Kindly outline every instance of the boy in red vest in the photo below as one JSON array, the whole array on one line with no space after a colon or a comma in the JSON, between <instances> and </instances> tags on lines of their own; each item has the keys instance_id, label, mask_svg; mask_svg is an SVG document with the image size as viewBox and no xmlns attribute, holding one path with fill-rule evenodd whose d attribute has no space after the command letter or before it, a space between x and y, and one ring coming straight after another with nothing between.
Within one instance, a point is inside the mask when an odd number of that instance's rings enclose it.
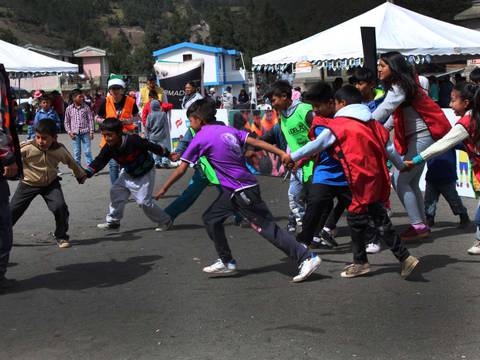
<instances>
[{"instance_id":1,"label":"boy in red vest","mask_svg":"<svg viewBox=\"0 0 480 360\"><path fill-rule=\"evenodd\" d=\"M335 95L335 101L336 113L334 119L315 117L312 126L312 132L316 127L321 126L325 128L314 140L291 154L292 161L297 161L305 157L329 149L335 158L340 161L347 179L348 184L352 193L352 201L348 209L347 219L351 232L353 255L354 259L353 264L347 266L340 276L347 278L355 277L368 273L370 269L364 242L368 239L369 217L373 220L385 242L402 265L401 270L401 276L406 279L420 262L410 254L395 232L383 204L388 200L390 192L390 178L386 163L389 158L395 166L400 169L404 167L401 159L389 139L389 133L382 125L371 118L371 113L368 107L362 104L362 95L354 86L348 85L340 89Z\"/></svg>"}]
</instances>

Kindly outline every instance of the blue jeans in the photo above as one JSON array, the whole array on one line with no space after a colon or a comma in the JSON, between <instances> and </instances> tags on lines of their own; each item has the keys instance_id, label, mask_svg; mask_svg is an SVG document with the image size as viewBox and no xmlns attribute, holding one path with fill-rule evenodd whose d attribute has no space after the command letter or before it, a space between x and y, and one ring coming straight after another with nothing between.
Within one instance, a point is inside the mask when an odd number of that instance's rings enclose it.
<instances>
[{"instance_id":1,"label":"blue jeans","mask_svg":"<svg viewBox=\"0 0 480 360\"><path fill-rule=\"evenodd\" d=\"M73 151L73 155L76 162L81 166L81 146L83 143L83 151L86 159L87 167L93 160L91 150L91 142L89 133L82 134L77 134L72 141Z\"/></svg>"},{"instance_id":2,"label":"blue jeans","mask_svg":"<svg viewBox=\"0 0 480 360\"><path fill-rule=\"evenodd\" d=\"M305 202L303 198L304 192L303 192L305 184L303 182L303 169L298 169L295 175L292 173L290 180L290 184L288 192L289 204L290 209L295 219L297 224L302 223L302 220L305 213Z\"/></svg>"},{"instance_id":3,"label":"blue jeans","mask_svg":"<svg viewBox=\"0 0 480 360\"><path fill-rule=\"evenodd\" d=\"M446 199L454 215L467 214L467 210L464 206L461 199L458 194L456 188L456 182L454 181L450 183L440 185L427 181L426 183L425 196L424 200L425 204L425 214L431 217L435 217L438 202L441 194Z\"/></svg>"},{"instance_id":4,"label":"blue jeans","mask_svg":"<svg viewBox=\"0 0 480 360\"><path fill-rule=\"evenodd\" d=\"M114 184L118 178L119 176L120 171L120 167L118 163L113 159L112 158L109 162L109 172L110 176L111 184Z\"/></svg>"},{"instance_id":5,"label":"blue jeans","mask_svg":"<svg viewBox=\"0 0 480 360\"><path fill-rule=\"evenodd\" d=\"M35 134L34 127L33 125L28 125L27 128L27 140L30 140L35 138Z\"/></svg>"},{"instance_id":6,"label":"blue jeans","mask_svg":"<svg viewBox=\"0 0 480 360\"><path fill-rule=\"evenodd\" d=\"M173 201L164 211L171 217L172 221L182 213L186 211L197 199L201 194L205 188L209 185L208 179L203 175L201 171L195 170L194 174L187 187L178 198Z\"/></svg>"}]
</instances>

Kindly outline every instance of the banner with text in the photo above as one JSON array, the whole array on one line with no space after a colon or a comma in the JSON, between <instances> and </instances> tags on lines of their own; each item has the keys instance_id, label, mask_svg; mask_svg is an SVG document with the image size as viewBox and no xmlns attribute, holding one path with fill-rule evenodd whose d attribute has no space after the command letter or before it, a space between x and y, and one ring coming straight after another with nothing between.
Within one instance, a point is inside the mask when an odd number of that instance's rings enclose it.
<instances>
[{"instance_id":1,"label":"banner with text","mask_svg":"<svg viewBox=\"0 0 480 360\"><path fill-rule=\"evenodd\" d=\"M154 68L157 76L160 82L160 86L164 89L168 97L168 102L173 104L175 109L181 109L182 99L185 94L184 89L186 82L192 82L198 88L203 88L202 80L203 76L203 60L191 60L181 63L162 62L160 61L155 63Z\"/></svg>"}]
</instances>

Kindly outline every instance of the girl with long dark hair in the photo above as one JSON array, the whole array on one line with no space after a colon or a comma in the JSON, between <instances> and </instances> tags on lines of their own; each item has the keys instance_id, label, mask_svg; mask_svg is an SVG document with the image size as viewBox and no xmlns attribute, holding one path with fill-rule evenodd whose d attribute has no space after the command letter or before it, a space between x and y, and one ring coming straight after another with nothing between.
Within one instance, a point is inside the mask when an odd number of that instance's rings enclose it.
<instances>
[{"instance_id":1,"label":"girl with long dark hair","mask_svg":"<svg viewBox=\"0 0 480 360\"><path fill-rule=\"evenodd\" d=\"M405 161L405 165L410 168L416 167L423 164L428 160L453 148L458 144L463 142L472 166L473 180L474 189L477 193L480 189L480 95L479 86L471 83L456 84L452 92L450 105L456 115L461 117L448 133L441 139L418 154L410 161ZM477 226L476 239L472 247L467 252L472 255L480 255L480 208L476 211L475 222Z\"/></svg>"},{"instance_id":2,"label":"girl with long dark hair","mask_svg":"<svg viewBox=\"0 0 480 360\"><path fill-rule=\"evenodd\" d=\"M394 143L397 150L406 160L411 160L414 155L422 151L447 133L451 127L445 115L438 105L430 98L426 94L418 83L414 68L406 61L403 55L397 52L390 52L381 55L378 66L379 77L387 93L385 99L372 114L373 118L382 123L387 123L386 127L394 130ZM412 240L429 236L430 230L426 224L423 197L419 187L419 183L423 170L424 165L417 167L411 171L401 173L395 169L393 179L393 185L400 199L408 214L411 226L401 235L402 240Z\"/></svg>"}]
</instances>

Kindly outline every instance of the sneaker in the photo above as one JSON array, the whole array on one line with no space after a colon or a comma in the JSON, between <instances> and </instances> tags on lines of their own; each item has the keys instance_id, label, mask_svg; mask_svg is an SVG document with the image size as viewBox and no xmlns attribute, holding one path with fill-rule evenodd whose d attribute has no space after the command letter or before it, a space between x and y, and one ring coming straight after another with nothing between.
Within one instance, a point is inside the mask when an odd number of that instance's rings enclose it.
<instances>
[{"instance_id":1,"label":"sneaker","mask_svg":"<svg viewBox=\"0 0 480 360\"><path fill-rule=\"evenodd\" d=\"M67 248L71 247L71 244L68 239L57 239L57 244L59 248Z\"/></svg>"},{"instance_id":2,"label":"sneaker","mask_svg":"<svg viewBox=\"0 0 480 360\"><path fill-rule=\"evenodd\" d=\"M401 277L405 279L409 277L419 263L419 260L415 257L411 255L408 258L402 262L401 271Z\"/></svg>"},{"instance_id":3,"label":"sneaker","mask_svg":"<svg viewBox=\"0 0 480 360\"><path fill-rule=\"evenodd\" d=\"M366 250L367 254L376 254L380 252L381 248L381 246L379 244L375 243L369 243L368 245L367 243Z\"/></svg>"},{"instance_id":4,"label":"sneaker","mask_svg":"<svg viewBox=\"0 0 480 360\"><path fill-rule=\"evenodd\" d=\"M427 215L426 218L426 223L428 227L433 227L435 223L434 218L433 216Z\"/></svg>"},{"instance_id":5,"label":"sneaker","mask_svg":"<svg viewBox=\"0 0 480 360\"><path fill-rule=\"evenodd\" d=\"M332 248L338 247L338 244L332 235L323 229L322 229L319 235L322 241Z\"/></svg>"},{"instance_id":6,"label":"sneaker","mask_svg":"<svg viewBox=\"0 0 480 360\"><path fill-rule=\"evenodd\" d=\"M468 215L469 214L460 214L460 222L458 226L456 227L459 229L463 229L467 228L470 224L470 219Z\"/></svg>"},{"instance_id":7,"label":"sneaker","mask_svg":"<svg viewBox=\"0 0 480 360\"><path fill-rule=\"evenodd\" d=\"M169 221L163 224L159 224L159 226L155 228L155 231L158 232L164 232L170 230L172 228L173 224L172 220L167 220Z\"/></svg>"},{"instance_id":8,"label":"sneaker","mask_svg":"<svg viewBox=\"0 0 480 360\"><path fill-rule=\"evenodd\" d=\"M9 289L14 287L17 285L17 281L13 279L8 279L4 276L0 277L0 289Z\"/></svg>"},{"instance_id":9,"label":"sneaker","mask_svg":"<svg viewBox=\"0 0 480 360\"><path fill-rule=\"evenodd\" d=\"M101 229L119 229L120 225L120 223L111 223L105 222L107 223L103 223L97 224L97 227Z\"/></svg>"},{"instance_id":10,"label":"sneaker","mask_svg":"<svg viewBox=\"0 0 480 360\"><path fill-rule=\"evenodd\" d=\"M351 278L359 276L366 274L370 272L370 268L369 263L364 263L366 264L351 264L345 267L344 271L341 273L341 277L347 278Z\"/></svg>"},{"instance_id":11,"label":"sneaker","mask_svg":"<svg viewBox=\"0 0 480 360\"><path fill-rule=\"evenodd\" d=\"M310 249L332 249L332 247L322 240L319 236L315 236L314 238L313 236L312 242L308 245Z\"/></svg>"},{"instance_id":12,"label":"sneaker","mask_svg":"<svg viewBox=\"0 0 480 360\"><path fill-rule=\"evenodd\" d=\"M309 258L308 258L301 263L299 267L300 271L299 272L292 280L294 282L300 282L305 280L314 272L318 269L321 263L321 258L317 255L312 253Z\"/></svg>"},{"instance_id":13,"label":"sneaker","mask_svg":"<svg viewBox=\"0 0 480 360\"><path fill-rule=\"evenodd\" d=\"M324 227L323 230L329 234L330 234L330 236L334 238L336 237L338 232L337 228L331 229L327 227Z\"/></svg>"},{"instance_id":14,"label":"sneaker","mask_svg":"<svg viewBox=\"0 0 480 360\"><path fill-rule=\"evenodd\" d=\"M430 230L428 226L425 226L424 228L416 230L412 225L408 229L401 234L400 235L401 240L406 241L410 241L418 239L425 238L429 236L431 231Z\"/></svg>"},{"instance_id":15,"label":"sneaker","mask_svg":"<svg viewBox=\"0 0 480 360\"><path fill-rule=\"evenodd\" d=\"M392 217L394 214L393 210L389 208L387 208L387 215L389 218L393 218Z\"/></svg>"},{"instance_id":16,"label":"sneaker","mask_svg":"<svg viewBox=\"0 0 480 360\"><path fill-rule=\"evenodd\" d=\"M203 267L203 272L211 274L230 274L236 272L236 261L232 259L229 263L225 264L221 259L217 259L217 261L211 265L204 268Z\"/></svg>"},{"instance_id":17,"label":"sneaker","mask_svg":"<svg viewBox=\"0 0 480 360\"><path fill-rule=\"evenodd\" d=\"M480 255L480 241L478 240L477 240L472 247L468 249L468 253L471 255Z\"/></svg>"}]
</instances>

